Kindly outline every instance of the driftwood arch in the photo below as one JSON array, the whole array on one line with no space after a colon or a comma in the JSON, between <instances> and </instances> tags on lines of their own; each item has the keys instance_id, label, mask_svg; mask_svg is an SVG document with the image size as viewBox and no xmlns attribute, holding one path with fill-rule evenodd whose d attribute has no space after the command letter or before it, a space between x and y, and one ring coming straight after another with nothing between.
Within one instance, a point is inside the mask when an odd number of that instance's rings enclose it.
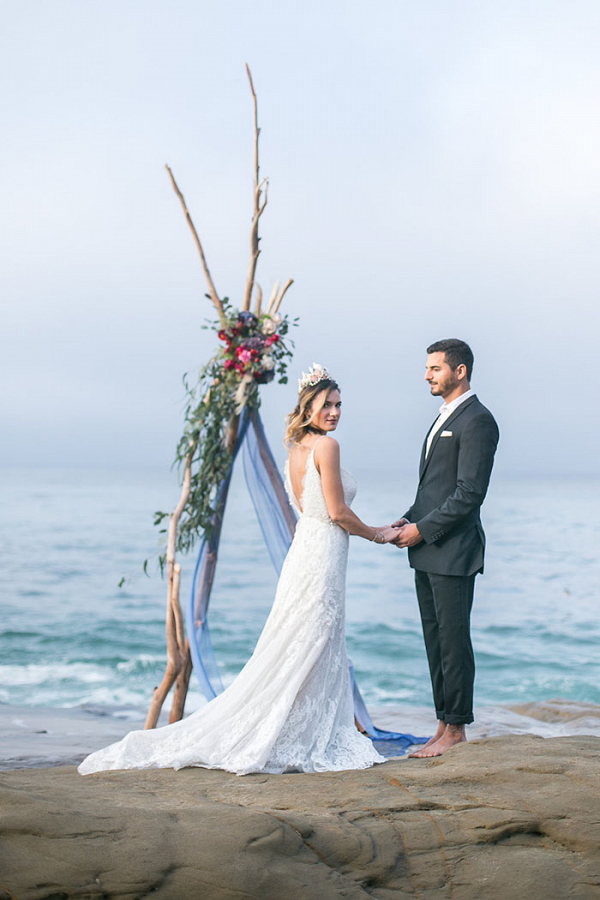
<instances>
[{"instance_id":1,"label":"driftwood arch","mask_svg":"<svg viewBox=\"0 0 600 900\"><path fill-rule=\"evenodd\" d=\"M166 559L167 581L166 626L167 662L162 682L154 689L144 728L149 729L156 727L161 710L172 688L173 695L169 723L182 719L192 668L190 644L186 634L180 598L181 567L177 560L177 540L180 519L189 501L194 456L198 448L196 443L192 442L186 455L180 499L169 517ZM253 210L250 233L250 257L241 310L249 313L255 287L255 315L260 315L263 310L263 291L255 281L257 264L260 252L259 223L267 205L268 195L268 178L260 178L259 149L260 128L258 122L258 103L250 69L246 63L246 70L253 102L254 142L254 175ZM224 303L218 293L208 265L202 244L183 195L170 168L167 164L166 169L195 242L208 288L208 296L215 308L220 321L224 326L226 319ZM232 455L237 442L241 413L246 399L241 389L235 411L226 423L225 442L228 452ZM281 289L279 281L274 285L268 304L264 310L267 314L277 314L285 295L294 282L290 277ZM219 519L214 525L219 531L225 503L215 512Z\"/></svg>"}]
</instances>

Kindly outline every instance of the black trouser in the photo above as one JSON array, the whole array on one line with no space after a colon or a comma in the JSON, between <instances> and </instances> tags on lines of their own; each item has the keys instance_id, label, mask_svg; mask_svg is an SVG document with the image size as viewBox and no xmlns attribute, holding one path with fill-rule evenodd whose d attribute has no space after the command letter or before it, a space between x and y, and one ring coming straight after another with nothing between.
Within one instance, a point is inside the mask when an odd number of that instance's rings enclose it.
<instances>
[{"instance_id":1,"label":"black trouser","mask_svg":"<svg viewBox=\"0 0 600 900\"><path fill-rule=\"evenodd\" d=\"M438 575L415 570L415 581L429 666L437 718L445 723L462 725L473 722L473 688L475 671L474 658L470 635L470 616L473 600L475 575L465 576Z\"/></svg>"}]
</instances>

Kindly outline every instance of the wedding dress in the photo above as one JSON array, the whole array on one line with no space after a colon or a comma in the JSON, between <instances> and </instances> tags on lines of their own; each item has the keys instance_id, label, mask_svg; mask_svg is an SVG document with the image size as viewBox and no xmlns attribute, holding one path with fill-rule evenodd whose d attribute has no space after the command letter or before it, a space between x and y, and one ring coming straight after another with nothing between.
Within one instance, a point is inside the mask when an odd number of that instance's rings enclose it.
<instances>
[{"instance_id":1,"label":"wedding dress","mask_svg":"<svg viewBox=\"0 0 600 900\"><path fill-rule=\"evenodd\" d=\"M351 684L345 642L345 587L349 534L330 519L314 459L314 446L308 457L301 506L294 494L286 464L286 489L299 518L292 543L281 572L274 604L251 658L230 686L204 707L183 720L155 730L133 731L120 741L88 756L77 769L82 775L111 769L207 767L226 770L237 774L332 771L363 768L386 761L355 725ZM356 484L349 472L341 470L345 501L349 505L356 494Z\"/></svg>"}]
</instances>

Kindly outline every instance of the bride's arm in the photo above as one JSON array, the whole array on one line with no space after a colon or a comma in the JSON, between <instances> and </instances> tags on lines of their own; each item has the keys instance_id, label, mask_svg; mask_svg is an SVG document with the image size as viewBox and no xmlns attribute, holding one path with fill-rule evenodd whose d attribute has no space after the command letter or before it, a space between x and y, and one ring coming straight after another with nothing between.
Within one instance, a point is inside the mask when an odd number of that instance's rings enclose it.
<instances>
[{"instance_id":1,"label":"bride's arm","mask_svg":"<svg viewBox=\"0 0 600 900\"><path fill-rule=\"evenodd\" d=\"M338 525L350 533L378 543L386 543L394 539L398 535L398 530L388 527L376 529L364 523L345 502L340 467L340 454L338 442L331 437L324 441L320 441L315 450L315 464L320 473L323 492L329 516Z\"/></svg>"}]
</instances>

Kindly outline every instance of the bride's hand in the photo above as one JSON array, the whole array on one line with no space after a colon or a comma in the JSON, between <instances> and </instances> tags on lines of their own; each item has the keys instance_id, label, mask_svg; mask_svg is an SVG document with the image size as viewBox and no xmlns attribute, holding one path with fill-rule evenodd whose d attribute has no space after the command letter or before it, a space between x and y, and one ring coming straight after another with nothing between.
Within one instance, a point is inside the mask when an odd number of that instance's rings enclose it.
<instances>
[{"instance_id":1,"label":"bride's hand","mask_svg":"<svg viewBox=\"0 0 600 900\"><path fill-rule=\"evenodd\" d=\"M377 530L381 534L384 539L382 543L390 543L396 540L399 534L400 529L392 526L386 526Z\"/></svg>"}]
</instances>

